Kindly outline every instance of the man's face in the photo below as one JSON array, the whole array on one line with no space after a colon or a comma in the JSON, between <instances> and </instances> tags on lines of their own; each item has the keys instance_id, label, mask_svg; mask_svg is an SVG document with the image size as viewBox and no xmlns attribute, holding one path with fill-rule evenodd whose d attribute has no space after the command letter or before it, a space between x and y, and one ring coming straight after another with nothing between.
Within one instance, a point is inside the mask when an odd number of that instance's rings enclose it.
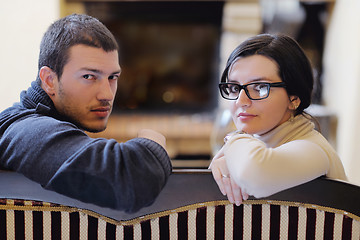
<instances>
[{"instance_id":1,"label":"man's face","mask_svg":"<svg viewBox=\"0 0 360 240\"><path fill-rule=\"evenodd\" d=\"M121 71L118 60L118 52L115 50L110 52L106 52L102 49L83 45L74 45L69 50L69 59L64 67L62 76L58 81L54 81L55 87L55 95L52 99L58 112L67 117L81 128L88 131L95 132L103 131L106 127L109 116L112 110L113 103L117 88L117 82Z\"/></svg>"}]
</instances>

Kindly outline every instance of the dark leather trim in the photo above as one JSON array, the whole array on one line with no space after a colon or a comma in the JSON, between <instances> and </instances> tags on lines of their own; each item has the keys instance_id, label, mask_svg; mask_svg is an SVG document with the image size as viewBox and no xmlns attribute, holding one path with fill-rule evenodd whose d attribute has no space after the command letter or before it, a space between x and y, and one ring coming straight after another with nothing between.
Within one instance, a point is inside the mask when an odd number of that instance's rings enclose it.
<instances>
[{"instance_id":1,"label":"dark leather trim","mask_svg":"<svg viewBox=\"0 0 360 240\"><path fill-rule=\"evenodd\" d=\"M156 200L151 206L146 207L135 213L131 214L82 202L48 190L43 189L40 185L30 180L18 173L7 171L0 171L0 198L31 200L49 202L89 210L116 220L129 220L137 217L154 213L173 209L188 205L204 202L223 200L228 199L221 194L209 170L179 169L173 171L165 187ZM312 181L278 193L263 199L269 200L286 201L313 204L325 207L329 207L349 212L360 217L360 187L356 185L343 181L330 179L321 177Z\"/></svg>"}]
</instances>

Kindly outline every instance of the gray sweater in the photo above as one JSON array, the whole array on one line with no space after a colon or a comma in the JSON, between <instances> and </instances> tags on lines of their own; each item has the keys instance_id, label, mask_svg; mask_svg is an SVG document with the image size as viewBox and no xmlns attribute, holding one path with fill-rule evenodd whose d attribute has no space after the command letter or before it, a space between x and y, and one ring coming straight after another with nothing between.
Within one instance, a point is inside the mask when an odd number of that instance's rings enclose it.
<instances>
[{"instance_id":1,"label":"gray sweater","mask_svg":"<svg viewBox=\"0 0 360 240\"><path fill-rule=\"evenodd\" d=\"M51 100L37 83L33 82L29 89L21 93L20 102L0 113L0 169L12 170L23 174L30 179L39 183L45 188L82 201L129 212L133 212L151 204L163 188L171 172L171 163L169 157L164 149L154 141L143 138L135 138L124 143L119 143L114 140L99 138L90 138L86 133L57 113Z\"/></svg>"}]
</instances>

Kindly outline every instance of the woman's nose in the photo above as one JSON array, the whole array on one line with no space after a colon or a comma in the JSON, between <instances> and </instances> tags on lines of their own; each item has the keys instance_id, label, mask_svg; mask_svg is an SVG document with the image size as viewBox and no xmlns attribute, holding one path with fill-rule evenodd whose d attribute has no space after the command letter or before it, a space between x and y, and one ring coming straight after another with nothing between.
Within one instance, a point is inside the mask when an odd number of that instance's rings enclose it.
<instances>
[{"instance_id":1,"label":"woman's nose","mask_svg":"<svg viewBox=\"0 0 360 240\"><path fill-rule=\"evenodd\" d=\"M236 104L242 106L247 106L251 104L251 100L247 95L244 89L241 89L239 93L239 96L237 100L236 99Z\"/></svg>"}]
</instances>

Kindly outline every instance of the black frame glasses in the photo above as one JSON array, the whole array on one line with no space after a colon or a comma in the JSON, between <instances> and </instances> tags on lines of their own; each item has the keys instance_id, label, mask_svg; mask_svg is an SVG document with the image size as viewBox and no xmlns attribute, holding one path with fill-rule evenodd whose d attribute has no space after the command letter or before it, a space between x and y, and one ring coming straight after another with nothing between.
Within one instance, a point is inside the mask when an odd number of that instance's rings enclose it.
<instances>
[{"instance_id":1,"label":"black frame glasses","mask_svg":"<svg viewBox=\"0 0 360 240\"><path fill-rule=\"evenodd\" d=\"M269 96L271 87L281 87L285 88L286 84L283 82L267 83L269 82L258 82L242 85L235 83L225 82L227 83L220 83L219 86L220 91L221 95L224 99L231 100L237 100L242 89L244 90L248 98L252 100L260 100L265 99ZM261 88L265 89L266 93L264 96L259 96L253 94L257 92L261 92ZM230 97L230 91L232 91L234 95L234 97ZM249 86L251 90L249 92Z\"/></svg>"}]
</instances>

